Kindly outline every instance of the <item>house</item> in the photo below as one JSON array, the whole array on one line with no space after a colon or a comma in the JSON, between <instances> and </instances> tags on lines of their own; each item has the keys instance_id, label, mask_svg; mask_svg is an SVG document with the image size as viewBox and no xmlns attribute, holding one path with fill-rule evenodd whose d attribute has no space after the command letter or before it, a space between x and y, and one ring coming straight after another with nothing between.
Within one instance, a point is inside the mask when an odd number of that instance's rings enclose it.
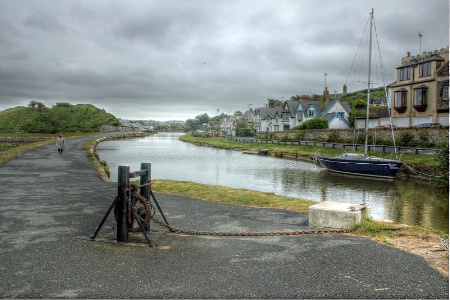
<instances>
[{"instance_id":1,"label":"house","mask_svg":"<svg viewBox=\"0 0 450 300\"><path fill-rule=\"evenodd\" d=\"M423 52L421 55L411 56L409 52L402 60L402 65L397 68L397 81L390 85L391 93L391 98L392 116L394 120L394 125L401 127L411 127L423 123L439 123L445 126L449 125L449 48L429 52Z\"/></svg>"},{"instance_id":2,"label":"house","mask_svg":"<svg viewBox=\"0 0 450 300\"><path fill-rule=\"evenodd\" d=\"M304 118L303 117L303 113L301 107L300 102L296 100L287 100L289 101L285 101L282 112L282 130L288 130L297 126L301 124Z\"/></svg>"},{"instance_id":3,"label":"house","mask_svg":"<svg viewBox=\"0 0 450 300\"><path fill-rule=\"evenodd\" d=\"M126 120L120 119L119 120L121 123L121 131L127 132L131 131L136 132L141 132L143 127L141 124L137 123L132 123Z\"/></svg>"},{"instance_id":4,"label":"house","mask_svg":"<svg viewBox=\"0 0 450 300\"><path fill-rule=\"evenodd\" d=\"M350 122L341 115L342 114L336 113L328 113L320 117L326 119L328 122L329 129L347 129L352 127Z\"/></svg>"},{"instance_id":5,"label":"house","mask_svg":"<svg viewBox=\"0 0 450 300\"><path fill-rule=\"evenodd\" d=\"M303 120L308 120L316 118L323 118L328 120L330 130L331 129L338 129L351 128L351 125L349 121L348 122L351 109L349 104L346 102L342 102L338 100L328 100L324 102L318 101L304 100L306 101L300 100L301 105L303 112Z\"/></svg>"},{"instance_id":6,"label":"house","mask_svg":"<svg viewBox=\"0 0 450 300\"><path fill-rule=\"evenodd\" d=\"M289 130L299 125L305 121L316 118L326 118L329 122L329 128L335 129L344 128L350 128L351 124L348 120L350 111L350 107L348 103L337 100L323 102L319 101L301 99L299 100L291 100L285 101L283 107L268 107L255 109L254 127L257 132L264 131L269 131L269 132Z\"/></svg>"},{"instance_id":7,"label":"house","mask_svg":"<svg viewBox=\"0 0 450 300\"><path fill-rule=\"evenodd\" d=\"M271 132L282 131L282 115L283 109L280 107L265 107L263 108L256 108L255 111L254 128L256 132L266 131Z\"/></svg>"}]
</instances>

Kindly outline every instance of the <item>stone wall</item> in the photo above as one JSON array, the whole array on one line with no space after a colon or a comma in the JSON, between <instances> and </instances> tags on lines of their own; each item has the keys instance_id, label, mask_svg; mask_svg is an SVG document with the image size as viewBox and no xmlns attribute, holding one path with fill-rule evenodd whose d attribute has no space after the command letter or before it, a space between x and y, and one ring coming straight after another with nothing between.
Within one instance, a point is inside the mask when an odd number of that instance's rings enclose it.
<instances>
[{"instance_id":1,"label":"stone wall","mask_svg":"<svg viewBox=\"0 0 450 300\"><path fill-rule=\"evenodd\" d=\"M363 138L364 134L364 129L355 130L351 129L324 129L318 130L295 130L268 133L264 132L256 134L256 138L263 139L271 139L280 140L288 138L290 140L309 140L326 141L330 135L337 136L341 139L351 142L358 136ZM436 144L444 140L449 140L449 127L433 127L431 128L398 128L394 129L394 134L396 138L403 132L411 132L416 140L421 140L425 135L429 143ZM377 139L386 140L392 140L391 135L392 137L391 129L386 129L370 129L369 134L375 135Z\"/></svg>"}]
</instances>

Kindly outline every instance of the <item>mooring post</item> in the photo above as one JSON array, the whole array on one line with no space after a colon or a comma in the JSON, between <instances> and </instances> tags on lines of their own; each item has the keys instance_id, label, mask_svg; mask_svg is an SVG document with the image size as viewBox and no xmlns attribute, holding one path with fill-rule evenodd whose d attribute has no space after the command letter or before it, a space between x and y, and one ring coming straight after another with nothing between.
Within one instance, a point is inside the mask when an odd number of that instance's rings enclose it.
<instances>
[{"instance_id":1,"label":"mooring post","mask_svg":"<svg viewBox=\"0 0 450 300\"><path fill-rule=\"evenodd\" d=\"M129 166L118 166L118 190L117 213L117 243L124 243L128 242L128 234L127 211L127 190L129 187Z\"/></svg>"},{"instance_id":2,"label":"mooring post","mask_svg":"<svg viewBox=\"0 0 450 300\"><path fill-rule=\"evenodd\" d=\"M140 177L140 185L141 187L139 193L150 202L150 192L149 194L150 188L146 185L151 179L151 164L149 163L141 163L140 169L143 171L145 170L148 172L143 172ZM146 230L149 231L150 229L150 224L148 224Z\"/></svg>"}]
</instances>

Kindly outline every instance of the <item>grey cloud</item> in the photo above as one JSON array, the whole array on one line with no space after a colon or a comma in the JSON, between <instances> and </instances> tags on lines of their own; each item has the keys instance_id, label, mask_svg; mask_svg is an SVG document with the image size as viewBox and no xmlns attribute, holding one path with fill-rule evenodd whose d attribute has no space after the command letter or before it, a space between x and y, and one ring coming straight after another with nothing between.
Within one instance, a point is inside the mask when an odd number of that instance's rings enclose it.
<instances>
[{"instance_id":1,"label":"grey cloud","mask_svg":"<svg viewBox=\"0 0 450 300\"><path fill-rule=\"evenodd\" d=\"M0 43L0 110L19 105L27 105L32 98L50 106L56 102L91 103L120 117L128 118L159 119L192 118L204 112L214 116L219 108L221 112L244 111L251 102L254 107L261 106L270 98L288 99L292 95L322 93L324 86L324 72L328 72L327 85L330 91L342 89L371 9L373 7L385 65L391 81L394 71L408 51L417 54L419 47L417 32L423 32L422 51L430 51L448 46L448 2L439 0L378 0L345 0L337 2L329 0L240 1L236 0L222 1L100 1L50 1L0 0Z\"/></svg>"}]
</instances>

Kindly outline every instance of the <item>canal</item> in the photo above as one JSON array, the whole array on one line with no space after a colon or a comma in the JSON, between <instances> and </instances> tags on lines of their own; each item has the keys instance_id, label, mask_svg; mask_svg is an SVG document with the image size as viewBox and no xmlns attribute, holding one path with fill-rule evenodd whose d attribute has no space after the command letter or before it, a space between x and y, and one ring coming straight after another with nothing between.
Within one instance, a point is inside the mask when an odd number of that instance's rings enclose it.
<instances>
[{"instance_id":1,"label":"canal","mask_svg":"<svg viewBox=\"0 0 450 300\"><path fill-rule=\"evenodd\" d=\"M141 162L152 163L152 178L194 182L270 192L280 195L313 200L318 202L333 201L370 204L372 208L372 215L376 218L388 219L400 223L437 229L448 232L449 222L448 214L449 193L434 189L432 185L423 182L399 180L389 181L347 176L329 172L311 163L247 154L237 151L198 146L180 141L178 133L161 133L156 135L140 138L102 142L97 147L97 152L101 160L106 161L111 171L111 181L117 181L117 168L122 165L130 166L131 171L138 170Z\"/></svg>"}]
</instances>

